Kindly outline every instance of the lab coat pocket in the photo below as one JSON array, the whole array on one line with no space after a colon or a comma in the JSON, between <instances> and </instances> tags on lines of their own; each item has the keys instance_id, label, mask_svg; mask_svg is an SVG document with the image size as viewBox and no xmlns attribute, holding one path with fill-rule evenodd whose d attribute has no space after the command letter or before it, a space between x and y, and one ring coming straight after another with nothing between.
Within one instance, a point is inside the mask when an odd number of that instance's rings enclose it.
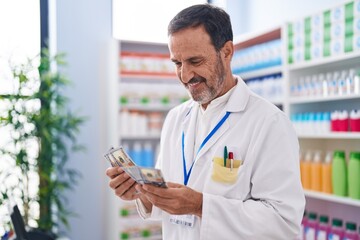
<instances>
[{"instance_id":1,"label":"lab coat pocket","mask_svg":"<svg viewBox=\"0 0 360 240\"><path fill-rule=\"evenodd\" d=\"M212 180L217 182L224 183L232 184L235 183L238 177L238 172L242 164L242 160L233 160L233 168L231 168L229 159L227 159L226 164L226 166L224 166L224 162L223 158L219 157L215 157L213 158L213 162L212 177L211 175Z\"/></svg>"}]
</instances>

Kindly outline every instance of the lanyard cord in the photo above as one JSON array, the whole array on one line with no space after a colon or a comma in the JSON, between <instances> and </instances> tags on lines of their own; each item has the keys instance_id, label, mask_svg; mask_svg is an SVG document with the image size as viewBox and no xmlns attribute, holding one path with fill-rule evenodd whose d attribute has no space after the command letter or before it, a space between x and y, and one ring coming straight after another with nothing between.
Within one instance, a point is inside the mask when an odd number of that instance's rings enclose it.
<instances>
[{"instance_id":1,"label":"lanyard cord","mask_svg":"<svg viewBox=\"0 0 360 240\"><path fill-rule=\"evenodd\" d=\"M212 130L206 137L201 144L197 152L194 160L192 163L190 168L188 172L187 173L186 166L185 151L184 147L185 143L185 135L183 130L182 135L182 153L183 163L184 181L184 185L187 185L192 169L198 154L208 141L223 124L229 116L230 114L230 112L226 112L226 113L223 117Z\"/></svg>"}]
</instances>

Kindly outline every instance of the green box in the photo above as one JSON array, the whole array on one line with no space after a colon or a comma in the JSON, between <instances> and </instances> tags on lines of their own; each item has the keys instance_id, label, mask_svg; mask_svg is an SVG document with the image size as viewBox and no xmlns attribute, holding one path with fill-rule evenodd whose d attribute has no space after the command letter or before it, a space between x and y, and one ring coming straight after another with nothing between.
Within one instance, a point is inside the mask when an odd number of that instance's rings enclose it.
<instances>
[{"instance_id":1,"label":"green box","mask_svg":"<svg viewBox=\"0 0 360 240\"><path fill-rule=\"evenodd\" d=\"M293 51L289 51L288 54L288 63L291 64L293 63Z\"/></svg>"},{"instance_id":2,"label":"green box","mask_svg":"<svg viewBox=\"0 0 360 240\"><path fill-rule=\"evenodd\" d=\"M331 39L331 25L328 25L328 26L324 28L324 33L323 37L325 43L325 41L330 41Z\"/></svg>"},{"instance_id":3,"label":"green box","mask_svg":"<svg viewBox=\"0 0 360 240\"><path fill-rule=\"evenodd\" d=\"M311 17L307 17L307 19L306 17L304 23L305 35L306 33L311 31Z\"/></svg>"},{"instance_id":4,"label":"green box","mask_svg":"<svg viewBox=\"0 0 360 240\"><path fill-rule=\"evenodd\" d=\"M292 50L294 48L294 44L292 39L289 39L288 46L288 50Z\"/></svg>"},{"instance_id":5,"label":"green box","mask_svg":"<svg viewBox=\"0 0 360 240\"><path fill-rule=\"evenodd\" d=\"M329 9L328 11L326 11L323 13L324 27L326 27L330 25L331 23L331 14Z\"/></svg>"},{"instance_id":6,"label":"green box","mask_svg":"<svg viewBox=\"0 0 360 240\"><path fill-rule=\"evenodd\" d=\"M323 56L326 57L330 56L331 50L331 45L330 41L325 41L324 43L323 52Z\"/></svg>"},{"instance_id":7,"label":"green box","mask_svg":"<svg viewBox=\"0 0 360 240\"><path fill-rule=\"evenodd\" d=\"M288 34L289 38L291 36L293 36L294 32L294 30L293 23L289 23L288 26Z\"/></svg>"},{"instance_id":8,"label":"green box","mask_svg":"<svg viewBox=\"0 0 360 240\"><path fill-rule=\"evenodd\" d=\"M289 52L288 50L288 63L291 64L294 62L294 50L290 50Z\"/></svg>"},{"instance_id":9,"label":"green box","mask_svg":"<svg viewBox=\"0 0 360 240\"><path fill-rule=\"evenodd\" d=\"M345 20L352 19L354 16L354 2L350 2L346 4L345 7Z\"/></svg>"},{"instance_id":10,"label":"green box","mask_svg":"<svg viewBox=\"0 0 360 240\"><path fill-rule=\"evenodd\" d=\"M306 47L305 50L304 58L306 61L311 60L311 47Z\"/></svg>"},{"instance_id":11,"label":"green box","mask_svg":"<svg viewBox=\"0 0 360 240\"><path fill-rule=\"evenodd\" d=\"M345 25L345 37L351 35L355 34L354 33L354 23L353 18L351 19L346 20Z\"/></svg>"},{"instance_id":12,"label":"green box","mask_svg":"<svg viewBox=\"0 0 360 240\"><path fill-rule=\"evenodd\" d=\"M310 46L311 46L311 32L307 32L306 34L305 32L305 47Z\"/></svg>"},{"instance_id":13,"label":"green box","mask_svg":"<svg viewBox=\"0 0 360 240\"><path fill-rule=\"evenodd\" d=\"M344 46L344 51L345 53L350 52L354 51L353 50L353 35L349 35L345 37Z\"/></svg>"}]
</instances>

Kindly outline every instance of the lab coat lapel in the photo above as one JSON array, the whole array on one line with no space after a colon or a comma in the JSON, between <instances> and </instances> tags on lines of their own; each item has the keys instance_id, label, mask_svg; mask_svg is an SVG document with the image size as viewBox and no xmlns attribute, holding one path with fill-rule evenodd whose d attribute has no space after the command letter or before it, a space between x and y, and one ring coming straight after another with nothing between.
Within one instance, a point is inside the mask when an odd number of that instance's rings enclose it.
<instances>
[{"instance_id":1,"label":"lab coat lapel","mask_svg":"<svg viewBox=\"0 0 360 240\"><path fill-rule=\"evenodd\" d=\"M227 111L228 112L232 113L236 112L240 112L244 110L248 102L249 98L249 92L246 86L246 85L240 77L236 77L238 81L236 87L233 92L224 108L224 110L219 116L218 122L223 118ZM198 154L197 157L196 161L210 149L218 140L224 133L230 129L231 123L230 125L231 119L231 113L228 118L224 123L211 138Z\"/></svg>"},{"instance_id":2,"label":"lab coat lapel","mask_svg":"<svg viewBox=\"0 0 360 240\"><path fill-rule=\"evenodd\" d=\"M194 159L194 149L195 141L196 125L198 109L199 105L194 103L189 110L187 115L184 120L182 128L184 133L184 148L186 163L187 171L188 171Z\"/></svg>"},{"instance_id":3,"label":"lab coat lapel","mask_svg":"<svg viewBox=\"0 0 360 240\"><path fill-rule=\"evenodd\" d=\"M208 141L203 147L197 155L197 157L196 161L201 158L201 156L205 154L217 141L229 128L229 126L228 119L226 119L224 123L221 126ZM221 121L221 119L225 116L226 112L225 111L221 114L220 115L218 120L217 123Z\"/></svg>"}]
</instances>

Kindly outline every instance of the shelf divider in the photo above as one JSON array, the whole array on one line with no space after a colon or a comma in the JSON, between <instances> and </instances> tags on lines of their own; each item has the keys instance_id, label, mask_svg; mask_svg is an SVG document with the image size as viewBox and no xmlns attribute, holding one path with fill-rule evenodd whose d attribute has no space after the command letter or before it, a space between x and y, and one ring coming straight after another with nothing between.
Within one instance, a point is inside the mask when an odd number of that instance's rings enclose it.
<instances>
[{"instance_id":1,"label":"shelf divider","mask_svg":"<svg viewBox=\"0 0 360 240\"><path fill-rule=\"evenodd\" d=\"M304 190L305 194L306 197L323 200L331 202L349 205L353 206L360 207L360 200L353 199L346 197L335 196L335 195L318 192L309 190Z\"/></svg>"}]
</instances>

